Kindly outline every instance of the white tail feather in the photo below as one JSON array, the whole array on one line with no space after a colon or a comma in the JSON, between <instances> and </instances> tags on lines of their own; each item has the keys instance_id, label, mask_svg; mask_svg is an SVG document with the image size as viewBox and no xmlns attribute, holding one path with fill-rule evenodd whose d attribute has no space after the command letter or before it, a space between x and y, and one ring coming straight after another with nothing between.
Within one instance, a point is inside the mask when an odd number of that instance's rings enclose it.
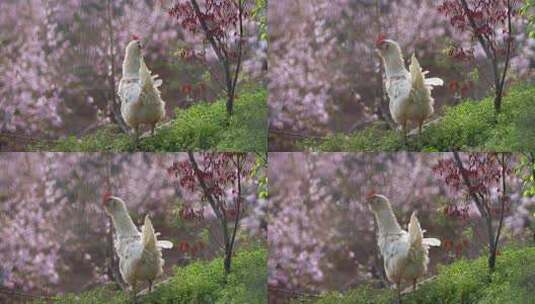
<instances>
[{"instance_id":1,"label":"white tail feather","mask_svg":"<svg viewBox=\"0 0 535 304\"><path fill-rule=\"evenodd\" d=\"M435 247L441 246L441 241L439 239L435 238L424 238L423 240L423 244L429 246L437 246Z\"/></svg>"},{"instance_id":2,"label":"white tail feather","mask_svg":"<svg viewBox=\"0 0 535 304\"><path fill-rule=\"evenodd\" d=\"M146 215L143 227L142 228L142 238L143 244L145 248L155 248L156 246L156 236L150 219L148 215Z\"/></svg>"},{"instance_id":3,"label":"white tail feather","mask_svg":"<svg viewBox=\"0 0 535 304\"><path fill-rule=\"evenodd\" d=\"M149 90L153 90L157 95L159 98L161 91L160 93L159 88L162 84L163 83L161 79L159 79L157 74L153 75L152 74L152 73L147 66L145 62L143 57L141 57L140 72L141 85L145 91Z\"/></svg>"},{"instance_id":4,"label":"white tail feather","mask_svg":"<svg viewBox=\"0 0 535 304\"><path fill-rule=\"evenodd\" d=\"M425 86L424 75L422 71L421 67L414 53L411 58L411 63L409 67L410 75L411 75L412 85L413 88L424 88Z\"/></svg>"},{"instance_id":5,"label":"white tail feather","mask_svg":"<svg viewBox=\"0 0 535 304\"><path fill-rule=\"evenodd\" d=\"M444 81L440 78L436 77L430 78L425 78L429 71L423 71L414 53L411 58L411 63L409 67L410 72L412 81L413 87L422 88L425 86L431 88L434 86L444 86Z\"/></svg>"},{"instance_id":6,"label":"white tail feather","mask_svg":"<svg viewBox=\"0 0 535 304\"><path fill-rule=\"evenodd\" d=\"M421 228L420 224L416 216L416 212L413 212L411 216L408 229L409 235L409 240L411 245L417 245L422 244L423 236L423 232Z\"/></svg>"},{"instance_id":7,"label":"white tail feather","mask_svg":"<svg viewBox=\"0 0 535 304\"><path fill-rule=\"evenodd\" d=\"M164 240L161 240L157 241L157 246L160 248L166 249L170 249L173 248L173 243L169 241Z\"/></svg>"},{"instance_id":8,"label":"white tail feather","mask_svg":"<svg viewBox=\"0 0 535 304\"><path fill-rule=\"evenodd\" d=\"M140 69L139 73L141 81L142 86L144 86L148 84L152 85L152 77L151 72L148 68L145 62L143 57L141 57L140 61Z\"/></svg>"},{"instance_id":9,"label":"white tail feather","mask_svg":"<svg viewBox=\"0 0 535 304\"><path fill-rule=\"evenodd\" d=\"M431 78L429 78L425 79L425 84L428 86L442 86L444 85L444 81L441 78L435 77Z\"/></svg>"}]
</instances>

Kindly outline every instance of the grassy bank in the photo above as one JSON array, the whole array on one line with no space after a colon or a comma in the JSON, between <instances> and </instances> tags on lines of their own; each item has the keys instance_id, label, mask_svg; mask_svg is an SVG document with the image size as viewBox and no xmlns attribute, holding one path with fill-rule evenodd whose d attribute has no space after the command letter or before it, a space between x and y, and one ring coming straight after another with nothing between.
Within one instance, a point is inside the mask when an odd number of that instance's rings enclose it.
<instances>
[{"instance_id":1,"label":"grassy bank","mask_svg":"<svg viewBox=\"0 0 535 304\"><path fill-rule=\"evenodd\" d=\"M215 303L219 304L242 303L256 304L267 303L267 293L266 289L267 279L267 249L255 249L248 251L240 251L233 259L233 270L225 280L223 269L223 258L218 258L208 262L196 262L184 267L175 267L173 276L165 283L157 286L153 292L140 299L138 303L147 304L151 303L166 304L205 304ZM54 298L54 303L63 304L124 304L131 302L128 295L121 291L113 290L109 287L102 287L78 295L70 294Z\"/></svg>"},{"instance_id":2,"label":"grassy bank","mask_svg":"<svg viewBox=\"0 0 535 304\"><path fill-rule=\"evenodd\" d=\"M155 135L142 138L136 150L132 136L122 133L117 126L113 125L103 127L95 132L80 138L72 136L52 143L33 145L29 150L37 150L75 152L85 152L108 151L114 152L129 151L155 151L159 152L168 151L203 150L224 151L267 151L267 92L265 88L255 89L247 89L241 92L235 103L233 116L229 119L227 118L224 98L212 103L198 103L186 109L177 109L175 118L164 126L158 129Z\"/></svg>"},{"instance_id":3,"label":"grassy bank","mask_svg":"<svg viewBox=\"0 0 535 304\"><path fill-rule=\"evenodd\" d=\"M511 248L503 251L497 261L496 271L489 277L486 256L473 260L461 260L447 266L439 266L439 272L436 278L420 286L416 291L403 295L402 299L404 304L496 304L510 303L527 304L535 303L535 247ZM387 289L375 289L366 285L343 294L335 292L329 293L314 301L296 301L296 303L335 304L390 304L395 302L395 291Z\"/></svg>"},{"instance_id":4,"label":"grassy bank","mask_svg":"<svg viewBox=\"0 0 535 304\"><path fill-rule=\"evenodd\" d=\"M412 136L405 144L399 131L388 129L383 123L377 123L365 129L348 135L344 134L336 134L328 137L323 140L307 140L301 143L302 147L310 150L325 151L397 151L401 150L420 151L450 151L454 150L471 151L526 151L535 149L535 129L533 124L535 120L535 85L520 85L510 89L504 98L502 111L497 116L494 111L492 96L479 101L466 100L458 105L445 108L438 122L427 127L421 136Z\"/></svg>"}]
</instances>

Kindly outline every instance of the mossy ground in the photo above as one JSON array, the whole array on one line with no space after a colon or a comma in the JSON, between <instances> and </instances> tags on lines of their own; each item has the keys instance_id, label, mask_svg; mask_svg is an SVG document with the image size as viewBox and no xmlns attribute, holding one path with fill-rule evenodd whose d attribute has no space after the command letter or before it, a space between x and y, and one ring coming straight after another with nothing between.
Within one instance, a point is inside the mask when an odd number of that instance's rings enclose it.
<instances>
[{"instance_id":1,"label":"mossy ground","mask_svg":"<svg viewBox=\"0 0 535 304\"><path fill-rule=\"evenodd\" d=\"M420 286L415 292L407 293L402 296L402 304L504 304L508 303L525 304L535 303L535 246L522 248L511 248L504 250L498 258L495 272L490 276L487 267L487 260L485 256L474 260L461 260L447 266L440 266L436 278ZM390 304L395 303L395 291L388 289L378 289L368 286L363 286L344 293L333 292L326 294L315 300L298 300L294 303L335 304Z\"/></svg>"},{"instance_id":2,"label":"mossy ground","mask_svg":"<svg viewBox=\"0 0 535 304\"><path fill-rule=\"evenodd\" d=\"M221 99L213 103L198 103L186 109L177 109L175 118L168 124L158 129L155 135L142 138L136 147L132 136L122 133L116 125L105 126L94 133L80 138L72 136L53 143L39 144L30 147L30 150L40 151L85 152L107 152L140 151L155 152L197 150L258 152L267 151L267 92L265 88L247 88L242 91L234 105L234 114L229 119L226 113L225 100Z\"/></svg>"},{"instance_id":3,"label":"mossy ground","mask_svg":"<svg viewBox=\"0 0 535 304\"><path fill-rule=\"evenodd\" d=\"M241 303L256 304L267 303L267 250L263 248L244 250L237 253L233 260L231 273L225 278L223 270L223 258L217 258L209 262L196 262L184 267L174 267L174 276L163 284L157 286L153 292L139 299L138 304L212 304L222 304ZM102 287L78 295L72 294L56 297L53 302L59 304L104 304L120 304L131 303L131 299L126 293L107 287Z\"/></svg>"},{"instance_id":4,"label":"mossy ground","mask_svg":"<svg viewBox=\"0 0 535 304\"><path fill-rule=\"evenodd\" d=\"M377 123L365 129L349 135L343 134L336 134L328 137L323 140L306 140L300 144L304 149L323 151L420 151L430 152L459 150L466 151L498 151L503 152L535 150L535 85L518 85L509 89L503 101L502 110L498 115L494 110L492 96L479 101L467 100L458 105L445 108L440 121L427 127L421 135L410 137L406 143L399 131L386 128L383 124Z\"/></svg>"}]
</instances>

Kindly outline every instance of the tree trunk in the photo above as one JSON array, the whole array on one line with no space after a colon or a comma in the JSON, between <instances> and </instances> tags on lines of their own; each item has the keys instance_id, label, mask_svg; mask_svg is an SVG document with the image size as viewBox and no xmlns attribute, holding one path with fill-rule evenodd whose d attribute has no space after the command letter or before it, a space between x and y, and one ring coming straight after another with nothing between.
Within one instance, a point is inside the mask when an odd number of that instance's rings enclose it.
<instances>
[{"instance_id":1,"label":"tree trunk","mask_svg":"<svg viewBox=\"0 0 535 304\"><path fill-rule=\"evenodd\" d=\"M208 202L215 214L217 219L219 219L220 224L222 228L225 255L224 264L225 277L229 272L230 274L232 253L231 244L231 240L229 235L227 218L224 211L218 207L221 206L221 202L215 199L211 194L202 176L202 173L195 159L193 152L188 151L188 156L194 172L198 182L199 182Z\"/></svg>"},{"instance_id":2,"label":"tree trunk","mask_svg":"<svg viewBox=\"0 0 535 304\"><path fill-rule=\"evenodd\" d=\"M224 247L225 245L224 252L225 256L224 257L224 268L225 276L229 274L231 270L231 266L232 252L231 243L229 235L227 223L226 218L221 218L223 219L220 219L223 229Z\"/></svg>"},{"instance_id":3,"label":"tree trunk","mask_svg":"<svg viewBox=\"0 0 535 304\"><path fill-rule=\"evenodd\" d=\"M232 250L230 247L225 250L224 267L225 275L227 275L229 274L231 270L232 256Z\"/></svg>"},{"instance_id":4,"label":"tree trunk","mask_svg":"<svg viewBox=\"0 0 535 304\"><path fill-rule=\"evenodd\" d=\"M496 248L494 248L490 250L490 253L488 259L488 263L489 271L491 274L493 273L495 269L496 259Z\"/></svg>"},{"instance_id":5,"label":"tree trunk","mask_svg":"<svg viewBox=\"0 0 535 304\"><path fill-rule=\"evenodd\" d=\"M233 93L229 93L227 97L226 107L227 113L229 117L232 116L233 112L234 99L234 95Z\"/></svg>"},{"instance_id":6,"label":"tree trunk","mask_svg":"<svg viewBox=\"0 0 535 304\"><path fill-rule=\"evenodd\" d=\"M503 87L497 87L495 92L494 105L494 106L496 113L500 113L501 109L502 99L503 91Z\"/></svg>"}]
</instances>

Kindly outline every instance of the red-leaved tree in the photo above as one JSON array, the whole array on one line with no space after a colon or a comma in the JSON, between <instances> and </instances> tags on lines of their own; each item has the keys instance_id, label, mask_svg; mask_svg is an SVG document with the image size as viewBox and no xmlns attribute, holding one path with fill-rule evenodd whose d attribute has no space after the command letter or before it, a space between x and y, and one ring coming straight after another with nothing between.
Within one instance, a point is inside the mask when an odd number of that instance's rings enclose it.
<instances>
[{"instance_id":1,"label":"red-leaved tree","mask_svg":"<svg viewBox=\"0 0 535 304\"><path fill-rule=\"evenodd\" d=\"M222 245L224 252L224 270L226 274L230 273L232 258L234 251L237 233L246 208L243 195L243 183L248 178L255 160L244 153L200 153L197 158L193 153L188 152L189 159L176 162L168 169L169 174L178 178L181 188L191 193L199 195L202 203L207 203L218 221L223 240ZM195 206L191 205L182 211L185 215L195 218L204 217L204 212L194 211ZM198 209L203 210L204 205Z\"/></svg>"},{"instance_id":2,"label":"red-leaved tree","mask_svg":"<svg viewBox=\"0 0 535 304\"><path fill-rule=\"evenodd\" d=\"M474 56L474 44L478 43L482 49L486 58L490 63L492 71L494 91L494 107L496 112L500 112L507 74L510 66L510 61L514 49L513 24L513 18L518 15L519 3L522 1L514 0L444 0L438 9L440 13L447 17L453 27L461 32L468 33L470 38L470 47L464 47L459 44L452 45L448 55L460 60L471 60Z\"/></svg>"},{"instance_id":3,"label":"red-leaved tree","mask_svg":"<svg viewBox=\"0 0 535 304\"><path fill-rule=\"evenodd\" d=\"M246 0L179 0L176 4L169 9L170 16L176 18L183 29L193 35L200 33L204 33L204 38L210 45L222 70L222 78L216 73L212 73L215 80L222 85L226 94L226 109L229 116L233 114L233 107L236 96L236 89L244 55L244 43L245 37L244 24L247 18L251 16L251 10L254 6ZM191 50L186 52L182 52L183 56L200 61L205 61L206 54L204 52L196 52Z\"/></svg>"},{"instance_id":4,"label":"red-leaved tree","mask_svg":"<svg viewBox=\"0 0 535 304\"><path fill-rule=\"evenodd\" d=\"M465 155L459 155L456 151L452 158L442 159L433 167L433 171L442 178L455 194L460 197L462 202L448 206L445 210L448 216L459 217L468 220L474 217L470 216L473 204L483 221L476 221L474 225L482 224L487 233L488 251L488 263L489 271L494 272L497 253L505 215L510 209L510 200L508 194L507 180L512 171L510 164L510 158L507 154L485 153L476 153Z\"/></svg>"}]
</instances>

